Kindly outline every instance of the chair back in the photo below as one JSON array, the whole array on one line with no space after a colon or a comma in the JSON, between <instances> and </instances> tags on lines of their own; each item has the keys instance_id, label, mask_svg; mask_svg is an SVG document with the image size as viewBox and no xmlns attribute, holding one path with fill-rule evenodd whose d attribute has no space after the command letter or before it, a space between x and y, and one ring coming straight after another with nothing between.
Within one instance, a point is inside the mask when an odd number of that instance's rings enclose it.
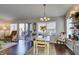
<instances>
[{"instance_id":1,"label":"chair back","mask_svg":"<svg viewBox=\"0 0 79 59\"><path fill-rule=\"evenodd\" d=\"M46 47L46 41L42 40L36 40L36 46L39 47Z\"/></svg>"}]
</instances>

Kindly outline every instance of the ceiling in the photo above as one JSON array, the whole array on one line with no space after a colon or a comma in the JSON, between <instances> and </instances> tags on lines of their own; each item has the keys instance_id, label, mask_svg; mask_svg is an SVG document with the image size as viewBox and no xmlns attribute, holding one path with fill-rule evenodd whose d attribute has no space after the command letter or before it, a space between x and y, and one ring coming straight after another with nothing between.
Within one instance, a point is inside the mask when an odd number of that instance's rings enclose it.
<instances>
[{"instance_id":1,"label":"ceiling","mask_svg":"<svg viewBox=\"0 0 79 59\"><path fill-rule=\"evenodd\" d=\"M5 16L12 17L13 18L24 17L31 18L29 17L34 18L44 17L43 16L43 5L41 4L1 4L0 7L0 16L4 15ZM72 5L70 4L47 4L46 6L46 10L45 10L46 12L46 16L49 17L63 16L65 15L68 10Z\"/></svg>"}]
</instances>

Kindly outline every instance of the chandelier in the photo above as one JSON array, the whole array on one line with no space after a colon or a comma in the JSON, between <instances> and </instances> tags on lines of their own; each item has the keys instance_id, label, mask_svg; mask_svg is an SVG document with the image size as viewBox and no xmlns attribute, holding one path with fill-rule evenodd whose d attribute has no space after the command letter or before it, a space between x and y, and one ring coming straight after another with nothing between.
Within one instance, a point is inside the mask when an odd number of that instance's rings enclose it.
<instances>
[{"instance_id":1,"label":"chandelier","mask_svg":"<svg viewBox=\"0 0 79 59\"><path fill-rule=\"evenodd\" d=\"M45 12L46 4L43 4L44 8L44 17L39 19L42 21L49 21L51 19L47 17L46 16Z\"/></svg>"}]
</instances>

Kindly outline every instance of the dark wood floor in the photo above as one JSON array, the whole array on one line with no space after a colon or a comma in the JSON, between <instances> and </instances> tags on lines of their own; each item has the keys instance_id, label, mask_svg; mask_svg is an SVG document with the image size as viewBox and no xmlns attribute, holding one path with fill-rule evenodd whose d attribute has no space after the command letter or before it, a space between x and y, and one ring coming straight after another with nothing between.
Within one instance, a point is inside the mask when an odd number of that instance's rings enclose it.
<instances>
[{"instance_id":1,"label":"dark wood floor","mask_svg":"<svg viewBox=\"0 0 79 59\"><path fill-rule=\"evenodd\" d=\"M24 40L19 40L17 45L16 46L12 46L11 48L6 49L2 51L4 54L11 55L24 55L26 51L26 41Z\"/></svg>"},{"instance_id":2,"label":"dark wood floor","mask_svg":"<svg viewBox=\"0 0 79 59\"><path fill-rule=\"evenodd\" d=\"M7 49L3 50L4 53L8 55L22 55L26 54L26 47L25 40L20 40L17 45ZM64 45L54 44L56 51L56 55L68 55L66 54L70 55L74 55L74 53Z\"/></svg>"},{"instance_id":3,"label":"dark wood floor","mask_svg":"<svg viewBox=\"0 0 79 59\"><path fill-rule=\"evenodd\" d=\"M66 45L58 44L54 44L55 46L56 51L56 55L74 55L74 54Z\"/></svg>"}]
</instances>

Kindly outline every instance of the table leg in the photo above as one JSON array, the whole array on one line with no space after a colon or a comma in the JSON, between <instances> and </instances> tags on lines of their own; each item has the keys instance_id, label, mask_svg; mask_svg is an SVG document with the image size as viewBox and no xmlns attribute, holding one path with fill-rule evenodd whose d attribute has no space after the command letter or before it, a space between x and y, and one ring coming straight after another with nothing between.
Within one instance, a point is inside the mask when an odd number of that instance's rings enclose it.
<instances>
[{"instance_id":1,"label":"table leg","mask_svg":"<svg viewBox=\"0 0 79 59\"><path fill-rule=\"evenodd\" d=\"M49 54L49 41L47 44L47 54Z\"/></svg>"},{"instance_id":2,"label":"table leg","mask_svg":"<svg viewBox=\"0 0 79 59\"><path fill-rule=\"evenodd\" d=\"M33 48L34 52L33 50L34 56L36 52L35 49L36 51L35 40L33 43L34 48L33 46Z\"/></svg>"}]
</instances>

